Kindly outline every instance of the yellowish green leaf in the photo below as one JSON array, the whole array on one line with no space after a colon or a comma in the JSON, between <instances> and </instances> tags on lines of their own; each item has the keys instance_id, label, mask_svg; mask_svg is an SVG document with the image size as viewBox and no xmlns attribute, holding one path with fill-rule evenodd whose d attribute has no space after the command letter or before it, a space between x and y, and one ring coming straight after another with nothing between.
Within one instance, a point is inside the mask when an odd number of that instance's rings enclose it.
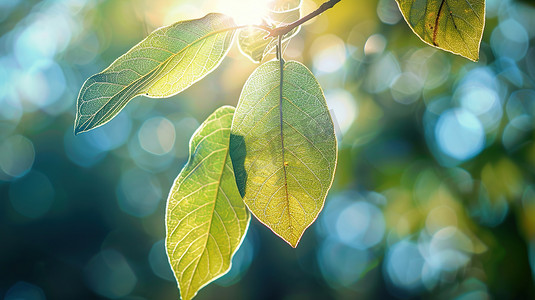
<instances>
[{"instance_id":1,"label":"yellowish green leaf","mask_svg":"<svg viewBox=\"0 0 535 300\"><path fill-rule=\"evenodd\" d=\"M114 62L104 71L89 78L84 84L79 94L77 102L77 114L75 122L75 133L87 131L104 124L117 115L130 100L139 95L158 98L171 96L177 94L201 79L216 68L228 52L235 32L236 26L231 18L221 14L209 14L199 19L183 21L158 29Z\"/></svg>"},{"instance_id":2,"label":"yellowish green leaf","mask_svg":"<svg viewBox=\"0 0 535 300\"><path fill-rule=\"evenodd\" d=\"M237 187L229 151L230 129L234 111L233 107L226 106L218 109L203 123L190 140L190 156L188 162L175 180L168 199L166 221L167 228L166 241L167 253L179 287L182 299L192 299L201 288L228 272L231 266L231 259L241 244L249 225L250 215L241 197Z\"/></svg>"},{"instance_id":3,"label":"yellowish green leaf","mask_svg":"<svg viewBox=\"0 0 535 300\"><path fill-rule=\"evenodd\" d=\"M245 84L232 123L230 148L238 186L246 204L252 213L263 223L292 246L296 247L305 230L314 222L323 207L325 199L333 180L337 157L337 144L332 120L321 88L312 73L303 64L296 62L286 62L281 70L280 61L270 61L258 67Z\"/></svg>"},{"instance_id":4,"label":"yellowish green leaf","mask_svg":"<svg viewBox=\"0 0 535 300\"><path fill-rule=\"evenodd\" d=\"M274 50L277 44L277 37L264 38L268 35L268 32L256 28L250 27L248 28L241 29L238 35L238 44L240 49L243 54L254 62L259 63L270 53ZM296 21L300 18L300 12L301 0L274 0L269 3L269 12L266 18L266 25L272 27L276 27L282 24L287 24ZM296 27L291 31L283 36L283 41L286 45L292 37L296 35L299 31L300 27Z\"/></svg>"},{"instance_id":5,"label":"yellowish green leaf","mask_svg":"<svg viewBox=\"0 0 535 300\"><path fill-rule=\"evenodd\" d=\"M436 47L465 57L476 62L479 57L479 49L485 22L485 0L396 0L405 19L413 31L417 35L425 42Z\"/></svg>"}]
</instances>

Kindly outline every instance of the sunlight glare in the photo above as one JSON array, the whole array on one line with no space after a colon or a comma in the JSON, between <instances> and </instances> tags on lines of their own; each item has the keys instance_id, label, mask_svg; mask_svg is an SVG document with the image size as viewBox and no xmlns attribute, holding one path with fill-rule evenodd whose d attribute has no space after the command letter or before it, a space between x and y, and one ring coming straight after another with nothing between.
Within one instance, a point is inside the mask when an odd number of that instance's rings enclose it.
<instances>
[{"instance_id":1,"label":"sunlight glare","mask_svg":"<svg viewBox=\"0 0 535 300\"><path fill-rule=\"evenodd\" d=\"M221 11L225 14L230 16L233 18L237 25L258 25L262 23L262 19L267 15L268 11L268 3L272 0L258 0L254 1L232 0L220 1L220 3L225 4L221 6Z\"/></svg>"}]
</instances>

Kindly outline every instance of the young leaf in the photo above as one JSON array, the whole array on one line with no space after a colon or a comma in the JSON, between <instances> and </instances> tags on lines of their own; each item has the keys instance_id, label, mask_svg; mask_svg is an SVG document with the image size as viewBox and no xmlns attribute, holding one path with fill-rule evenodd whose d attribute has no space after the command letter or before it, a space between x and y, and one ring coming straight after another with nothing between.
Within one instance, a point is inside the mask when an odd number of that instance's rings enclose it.
<instances>
[{"instance_id":1,"label":"young leaf","mask_svg":"<svg viewBox=\"0 0 535 300\"><path fill-rule=\"evenodd\" d=\"M177 94L201 79L216 68L228 52L234 35L236 26L231 18L221 14L209 14L202 18L179 22L169 26L158 29L114 62L102 72L91 77L84 83L77 100L77 114L75 124L75 134L87 131L104 124L113 118L134 96L143 95L151 97L167 97Z\"/></svg>"},{"instance_id":2,"label":"young leaf","mask_svg":"<svg viewBox=\"0 0 535 300\"><path fill-rule=\"evenodd\" d=\"M218 109L203 123L190 140L190 156L188 162L175 181L168 198L166 220L167 229L166 240L167 253L179 287L182 299L192 299L201 288L229 271L232 257L241 244L248 228L250 216L237 188L229 151L230 128L234 111L233 107L226 106Z\"/></svg>"},{"instance_id":3,"label":"young leaf","mask_svg":"<svg viewBox=\"0 0 535 300\"><path fill-rule=\"evenodd\" d=\"M415 34L419 36L421 40L433 46L462 56L474 61L477 61L479 57L479 49L485 22L485 0L396 0L405 19Z\"/></svg>"},{"instance_id":4,"label":"young leaf","mask_svg":"<svg viewBox=\"0 0 535 300\"><path fill-rule=\"evenodd\" d=\"M263 30L251 27L248 28L241 29L238 35L238 44L240 49L243 54L254 62L259 63L277 46L277 37L264 38L268 33ZM292 23L300 18L300 12L301 0L274 0L269 3L269 12L267 16L267 20L270 26L278 26L282 24ZM291 31L283 36L283 42L289 42L290 39L298 33L300 27L296 27Z\"/></svg>"},{"instance_id":5,"label":"young leaf","mask_svg":"<svg viewBox=\"0 0 535 300\"><path fill-rule=\"evenodd\" d=\"M337 146L333 123L322 90L312 73L303 64L296 62L286 62L281 73L280 61L270 61L257 68L247 81L242 91L232 124L230 148L238 186L246 204L253 214L263 223L292 246L296 247L306 228L312 224L323 207L326 195L332 184L337 160Z\"/></svg>"}]
</instances>

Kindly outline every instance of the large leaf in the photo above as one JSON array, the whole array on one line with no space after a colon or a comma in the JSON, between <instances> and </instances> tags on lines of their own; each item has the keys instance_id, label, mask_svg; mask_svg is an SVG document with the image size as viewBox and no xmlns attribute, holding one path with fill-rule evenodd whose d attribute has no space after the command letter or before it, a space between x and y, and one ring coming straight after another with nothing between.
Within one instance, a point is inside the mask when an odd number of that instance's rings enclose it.
<instances>
[{"instance_id":1,"label":"large leaf","mask_svg":"<svg viewBox=\"0 0 535 300\"><path fill-rule=\"evenodd\" d=\"M324 204L325 198L333 180L337 157L337 145L333 124L322 90L312 73L303 64L296 62L286 62L281 73L280 61L270 61L258 67L245 84L233 120L231 134L231 155L235 169L238 186L246 204L254 215L263 223L292 246L296 247L303 233L316 219Z\"/></svg>"},{"instance_id":2,"label":"large leaf","mask_svg":"<svg viewBox=\"0 0 535 300\"><path fill-rule=\"evenodd\" d=\"M190 140L190 156L188 162L175 181L168 198L166 221L167 228L166 245L169 260L178 283L182 299L192 299L202 287L226 273L230 269L232 257L242 242L250 221L250 215L239 193L236 183L233 168L229 154L229 137L234 108L226 106L218 109L203 123Z\"/></svg>"},{"instance_id":3,"label":"large leaf","mask_svg":"<svg viewBox=\"0 0 535 300\"><path fill-rule=\"evenodd\" d=\"M243 54L254 62L259 63L277 46L277 37L264 38L269 34L266 31L252 27L247 28L241 29L238 35L238 44L240 49ZM269 12L266 17L266 22L268 26L274 27L289 23L296 21L300 18L300 12L301 0L274 0L268 3ZM290 39L298 33L300 26L299 26L283 36L283 42L287 43Z\"/></svg>"},{"instance_id":4,"label":"large leaf","mask_svg":"<svg viewBox=\"0 0 535 300\"><path fill-rule=\"evenodd\" d=\"M425 42L436 47L465 57L475 61L479 59L479 49L485 22L485 0L396 0L405 19L413 31L417 35Z\"/></svg>"},{"instance_id":5,"label":"large leaf","mask_svg":"<svg viewBox=\"0 0 535 300\"><path fill-rule=\"evenodd\" d=\"M231 18L221 14L209 14L199 19L178 22L170 26L158 29L114 62L102 72L91 77L84 83L77 100L77 115L75 123L75 133L87 131L104 124L113 118L133 98L138 95L145 95L151 97L167 97L179 93L204 77L218 66L229 50L235 31L236 26Z\"/></svg>"}]
</instances>

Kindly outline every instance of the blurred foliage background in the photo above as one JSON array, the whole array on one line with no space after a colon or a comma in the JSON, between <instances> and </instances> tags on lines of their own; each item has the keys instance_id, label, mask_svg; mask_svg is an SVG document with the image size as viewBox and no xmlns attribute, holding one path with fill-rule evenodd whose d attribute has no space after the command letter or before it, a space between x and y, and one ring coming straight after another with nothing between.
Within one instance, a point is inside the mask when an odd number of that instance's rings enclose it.
<instances>
[{"instance_id":1,"label":"blurred foliage background","mask_svg":"<svg viewBox=\"0 0 535 300\"><path fill-rule=\"evenodd\" d=\"M487 0L487 20L478 63L426 46L408 29L393 0L365 1L343 0L334 8L306 25L290 44L284 57L302 61L314 72L323 87L337 127L340 150L336 179L323 211L304 236L298 248L294 250L255 220L233 263L232 272L200 291L197 299L493 299L535 299L535 128L535 6L533 1ZM242 16L241 8L256 2L243 0L0 0L0 296L4 299L177 299L178 291L166 259L163 243L165 200L173 180L187 160L189 138L197 127L213 110L224 104L236 105L242 85L256 66L234 48L218 70L186 91L169 99L136 98L109 124L76 137L72 135L76 96L85 79L100 71L157 27L219 11ZM321 1L303 0L304 14L316 8Z\"/></svg>"}]
</instances>

